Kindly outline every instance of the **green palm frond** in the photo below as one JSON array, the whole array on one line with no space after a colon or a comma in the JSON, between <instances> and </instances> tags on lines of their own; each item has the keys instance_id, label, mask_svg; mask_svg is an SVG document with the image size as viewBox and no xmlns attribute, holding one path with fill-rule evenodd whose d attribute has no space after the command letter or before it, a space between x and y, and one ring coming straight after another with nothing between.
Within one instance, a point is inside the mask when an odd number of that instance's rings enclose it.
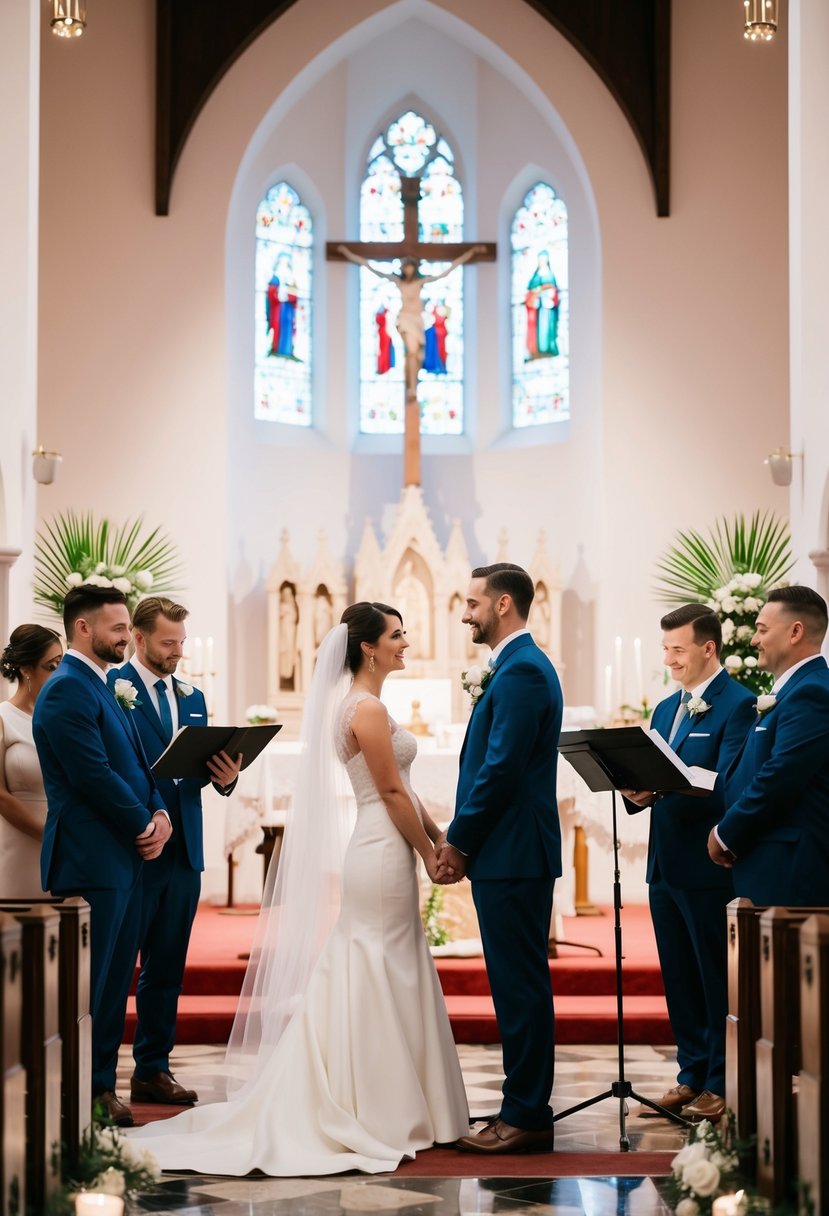
<instances>
[{"instance_id":1,"label":"green palm frond","mask_svg":"<svg viewBox=\"0 0 829 1216\"><path fill-rule=\"evenodd\" d=\"M658 577L657 594L664 603L682 603L698 600L706 601L712 597L714 590L725 585L737 574L756 573L761 576L763 586L767 591L782 580L794 564L790 549L790 539L787 524L768 513L755 512L748 524L743 516L737 516L731 521L725 518L716 521L706 538L694 530L678 533L676 542L657 564Z\"/></svg>"},{"instance_id":2,"label":"green palm frond","mask_svg":"<svg viewBox=\"0 0 829 1216\"><path fill-rule=\"evenodd\" d=\"M151 589L153 593L166 593L179 590L182 567L175 544L157 527L143 536L143 517L138 517L116 528L106 519L95 522L92 513L77 513L71 510L44 523L35 540L34 600L39 605L58 615L62 614L64 599L73 582L86 581L92 577L123 580L131 586L125 592L131 612L141 597Z\"/></svg>"}]
</instances>

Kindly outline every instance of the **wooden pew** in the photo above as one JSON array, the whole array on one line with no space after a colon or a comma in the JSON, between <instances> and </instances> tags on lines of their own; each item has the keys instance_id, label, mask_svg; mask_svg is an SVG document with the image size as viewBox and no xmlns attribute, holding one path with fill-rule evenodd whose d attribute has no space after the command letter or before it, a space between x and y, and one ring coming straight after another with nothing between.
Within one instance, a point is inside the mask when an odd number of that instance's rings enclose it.
<instances>
[{"instance_id":1,"label":"wooden pew","mask_svg":"<svg viewBox=\"0 0 829 1216\"><path fill-rule=\"evenodd\" d=\"M62 1042L61 1121L61 1140L70 1163L75 1161L83 1135L90 1127L92 1116L90 978L90 906L80 897L57 898L44 896L36 905L53 907L60 917L59 1002L58 1008L59 1030ZM23 907L35 906L32 901L12 900L3 902L0 907L16 911Z\"/></svg>"},{"instance_id":2,"label":"wooden pew","mask_svg":"<svg viewBox=\"0 0 829 1216\"><path fill-rule=\"evenodd\" d=\"M0 1083L0 1216L22 1216L26 1209L26 1152L25 1131L26 1075L21 1056L22 1002L22 926L14 917L0 914L0 1032L2 1036L2 1079Z\"/></svg>"},{"instance_id":3,"label":"wooden pew","mask_svg":"<svg viewBox=\"0 0 829 1216\"><path fill-rule=\"evenodd\" d=\"M735 1113L737 1135L745 1141L756 1132L756 1081L755 1044L760 1035L759 966L760 914L766 909L755 906L748 898L736 898L727 905L728 965L728 1012L726 1022L726 1072L725 1093L726 1105Z\"/></svg>"},{"instance_id":4,"label":"wooden pew","mask_svg":"<svg viewBox=\"0 0 829 1216\"><path fill-rule=\"evenodd\" d=\"M760 1005L761 1033L756 1046L757 1102L757 1183L762 1194L776 1202L789 1197L797 1174L797 1111L792 1080L800 1068L800 952L799 929L812 910L771 907L760 915Z\"/></svg>"},{"instance_id":5,"label":"wooden pew","mask_svg":"<svg viewBox=\"0 0 829 1216\"><path fill-rule=\"evenodd\" d=\"M807 1189L806 1197L818 1214L829 1210L829 914L809 916L800 928L800 952L801 1068L799 1074L797 1103L798 1115L798 1177Z\"/></svg>"},{"instance_id":6,"label":"wooden pew","mask_svg":"<svg viewBox=\"0 0 829 1216\"><path fill-rule=\"evenodd\" d=\"M61 1183L61 1063L62 1045L58 1027L60 919L55 907L35 905L14 910L14 914L22 926L22 1057L27 1079L26 1110L27 1200L32 1211L40 1212L46 1209L49 1198Z\"/></svg>"}]
</instances>

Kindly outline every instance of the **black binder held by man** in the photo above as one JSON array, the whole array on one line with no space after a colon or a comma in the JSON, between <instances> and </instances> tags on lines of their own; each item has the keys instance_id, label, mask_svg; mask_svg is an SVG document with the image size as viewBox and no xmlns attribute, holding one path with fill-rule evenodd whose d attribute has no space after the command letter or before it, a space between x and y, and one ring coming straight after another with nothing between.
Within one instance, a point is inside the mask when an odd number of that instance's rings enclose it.
<instances>
[{"instance_id":1,"label":"black binder held by man","mask_svg":"<svg viewBox=\"0 0 829 1216\"><path fill-rule=\"evenodd\" d=\"M559 751L577 771L591 790L595 792L618 789L648 790L660 793L679 792L694 796L708 796L714 787L718 773L703 768L686 766L665 740L655 731L646 730L640 726L625 727L564 732L560 735Z\"/></svg>"},{"instance_id":2,"label":"black binder held by man","mask_svg":"<svg viewBox=\"0 0 829 1216\"><path fill-rule=\"evenodd\" d=\"M203 782L207 771L207 761L222 750L234 760L241 752L243 759L241 769L247 768L281 728L281 724L261 724L241 727L205 726L184 726L179 729L166 749L151 767L155 776L177 779L192 778Z\"/></svg>"}]
</instances>

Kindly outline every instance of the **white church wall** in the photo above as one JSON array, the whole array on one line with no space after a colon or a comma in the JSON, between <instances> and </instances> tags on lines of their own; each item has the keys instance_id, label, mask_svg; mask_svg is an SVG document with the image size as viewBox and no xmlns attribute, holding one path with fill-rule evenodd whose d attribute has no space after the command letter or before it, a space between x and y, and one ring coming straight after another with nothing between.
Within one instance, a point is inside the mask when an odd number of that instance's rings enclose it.
<instances>
[{"instance_id":1,"label":"white church wall","mask_svg":"<svg viewBox=\"0 0 829 1216\"><path fill-rule=\"evenodd\" d=\"M118 518L144 511L149 522L163 521L185 556L191 633L216 637L219 713L238 712L261 695L257 675L265 654L264 581L283 525L310 562L321 525L336 557L353 550L365 513L397 498L401 458L352 452L355 363L346 323L357 304L351 268L314 265L319 286L316 374L321 390L323 433L290 437L250 418L253 214L260 193L281 175L293 175L314 210L319 240L356 234L355 193L371 114L386 117L397 96L436 97L471 183L466 192L469 236L499 241L499 263L467 272L477 307L477 342L467 322L476 447L424 459L424 491L439 533L462 510L472 560L492 559L500 527L508 528L514 560L529 562L542 525L567 583L573 574L598 587L596 669L611 661L614 635L644 638L647 672L658 670L658 614L650 589L652 563L677 527L704 526L720 513L781 505L761 464L786 427L785 67L779 47L748 47L719 0L674 6L673 169L672 216L658 220L645 164L635 138L607 89L570 45L527 5L475 0L448 3L300 0L244 53L211 96L183 152L167 218L152 214L153 29L148 7L98 7L90 36L71 49L43 42L40 431L66 456L60 481L38 500L41 512L74 505ZM512 448L503 436L506 337L501 296L509 209L536 166L571 200L574 247L573 336L584 354L573 374L579 409L566 444ZM208 889L222 890L221 829L211 823ZM374 77L361 74L368 35L389 51ZM767 239L761 253L748 224L760 198ZM417 54L408 59L395 32L404 20ZM65 99L70 95L77 138L65 139ZM763 140L747 137L748 112L759 116ZM448 83L428 81L433 59ZM446 75L454 63L464 88Z\"/></svg>"}]
</instances>

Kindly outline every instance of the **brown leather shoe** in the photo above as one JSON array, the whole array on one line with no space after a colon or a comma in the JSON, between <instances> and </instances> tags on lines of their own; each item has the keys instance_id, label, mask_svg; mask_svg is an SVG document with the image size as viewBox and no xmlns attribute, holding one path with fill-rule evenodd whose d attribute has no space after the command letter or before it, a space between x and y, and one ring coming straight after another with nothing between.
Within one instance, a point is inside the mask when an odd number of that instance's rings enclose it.
<instances>
[{"instance_id":1,"label":"brown leather shoe","mask_svg":"<svg viewBox=\"0 0 829 1216\"><path fill-rule=\"evenodd\" d=\"M679 1114L683 1107L700 1097L700 1093L687 1085L678 1084L659 1098L653 1100L663 1109L672 1113ZM660 1112L643 1105L634 1112L636 1117L661 1117Z\"/></svg>"},{"instance_id":2,"label":"brown leather shoe","mask_svg":"<svg viewBox=\"0 0 829 1216\"><path fill-rule=\"evenodd\" d=\"M182 1087L169 1072L159 1072L150 1080L142 1080L133 1075L130 1082L131 1098L133 1102L154 1103L170 1105L192 1105L198 1101L198 1095L196 1091Z\"/></svg>"},{"instance_id":3,"label":"brown leather shoe","mask_svg":"<svg viewBox=\"0 0 829 1216\"><path fill-rule=\"evenodd\" d=\"M708 1120L713 1123L717 1123L723 1116L726 1110L725 1098L706 1090L702 1092L696 1100L684 1107L681 1112L682 1117L693 1122Z\"/></svg>"},{"instance_id":4,"label":"brown leather shoe","mask_svg":"<svg viewBox=\"0 0 829 1216\"><path fill-rule=\"evenodd\" d=\"M129 1127L134 1125L134 1120L130 1108L120 1100L114 1091L105 1091L93 1097L93 1103L97 1102L102 1106L106 1115L117 1127Z\"/></svg>"},{"instance_id":5,"label":"brown leather shoe","mask_svg":"<svg viewBox=\"0 0 829 1216\"><path fill-rule=\"evenodd\" d=\"M554 1134L553 1129L531 1131L512 1127L500 1119L496 1119L489 1125L473 1136L462 1137L456 1141L455 1148L461 1151L491 1155L520 1153L551 1152L554 1147Z\"/></svg>"}]
</instances>

